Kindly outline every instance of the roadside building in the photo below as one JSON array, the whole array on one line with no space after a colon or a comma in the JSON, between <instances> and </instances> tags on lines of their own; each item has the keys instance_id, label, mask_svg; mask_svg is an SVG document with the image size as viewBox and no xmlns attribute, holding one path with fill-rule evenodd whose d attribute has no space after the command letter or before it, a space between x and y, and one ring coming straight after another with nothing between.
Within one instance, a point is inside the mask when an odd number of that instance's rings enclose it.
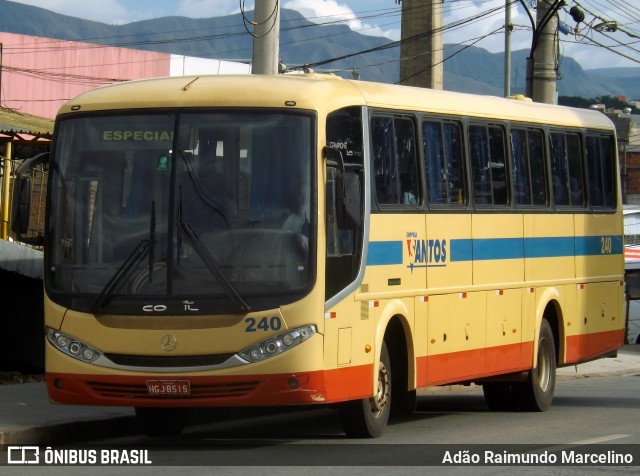
<instances>
[{"instance_id":1,"label":"roadside building","mask_svg":"<svg viewBox=\"0 0 640 476\"><path fill-rule=\"evenodd\" d=\"M194 74L250 73L250 64L202 58L198 58L96 44L67 41L0 32L0 43L2 55L0 82L1 87L0 105L21 112L52 119L64 102L92 88L129 80L168 76L178 76Z\"/></svg>"},{"instance_id":2,"label":"roadside building","mask_svg":"<svg viewBox=\"0 0 640 476\"><path fill-rule=\"evenodd\" d=\"M3 310L0 322L0 334L12 336L0 350L0 365L25 365L37 368L43 365L43 351L41 330L43 326L42 291L42 254L38 247L25 246L14 242L10 223L13 182L16 173L25 160L50 150L54 117L64 102L94 88L123 81L165 76L179 76L197 74L211 74L250 73L250 64L190 57L93 44L59 40L0 32L0 211L0 281L4 283L0 298L0 304ZM35 237L44 235L44 203L47 167L45 166L32 175L32 204L28 236Z\"/></svg>"},{"instance_id":3,"label":"roadside building","mask_svg":"<svg viewBox=\"0 0 640 476\"><path fill-rule=\"evenodd\" d=\"M616 125L623 196L623 202L627 204L640 205L640 115L630 113L630 110L625 109L624 111L614 110L605 112Z\"/></svg>"}]
</instances>

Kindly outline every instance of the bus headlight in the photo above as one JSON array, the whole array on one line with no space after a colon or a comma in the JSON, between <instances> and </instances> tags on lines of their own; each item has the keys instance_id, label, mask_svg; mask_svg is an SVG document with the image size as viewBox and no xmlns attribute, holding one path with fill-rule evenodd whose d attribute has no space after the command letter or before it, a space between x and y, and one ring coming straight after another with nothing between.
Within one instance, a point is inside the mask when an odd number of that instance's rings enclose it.
<instances>
[{"instance_id":1,"label":"bus headlight","mask_svg":"<svg viewBox=\"0 0 640 476\"><path fill-rule=\"evenodd\" d=\"M257 343L238 353L241 358L250 363L264 360L273 356L283 353L305 341L317 333L315 325L310 325L288 331L288 332L269 337L263 341Z\"/></svg>"},{"instance_id":2,"label":"bus headlight","mask_svg":"<svg viewBox=\"0 0 640 476\"><path fill-rule=\"evenodd\" d=\"M84 343L72 337L59 332L51 328L45 327L47 341L54 347L67 355L84 362L91 363L98 359L102 353Z\"/></svg>"}]
</instances>

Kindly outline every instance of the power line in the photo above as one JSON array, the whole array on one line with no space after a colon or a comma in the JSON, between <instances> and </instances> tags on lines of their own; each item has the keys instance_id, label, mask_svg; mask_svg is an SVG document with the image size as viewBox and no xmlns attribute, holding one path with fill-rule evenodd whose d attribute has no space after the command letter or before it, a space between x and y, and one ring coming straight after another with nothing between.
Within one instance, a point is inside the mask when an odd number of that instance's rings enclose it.
<instances>
[{"instance_id":1,"label":"power line","mask_svg":"<svg viewBox=\"0 0 640 476\"><path fill-rule=\"evenodd\" d=\"M109 46L129 47L138 46L152 46L192 42L211 41L242 36L246 34L239 23L216 29L216 33L193 35L194 31L210 32L208 29L174 31L178 34L189 31L191 35L162 39L144 39L133 41L121 41L111 45L75 45L71 47L55 45L51 48L37 46L29 50L24 47L14 47L8 46L6 54L23 54L28 53L62 51L105 48ZM282 31L291 31L306 28L328 25L339 24L351 21L360 21L375 18L392 18L400 15L400 8L392 8L359 12L352 18L336 15L312 18L317 20L331 19L327 22L298 25L294 24ZM465 27L474 22L498 13L504 9L504 5L458 21L445 26L441 31L452 31ZM395 40L385 45L324 60L309 65L313 67L373 52L380 51L398 46L400 42ZM84 84L95 84L99 81L107 82L118 81L111 78L101 78L78 75L67 75L60 73L53 80L62 81L66 79ZM442 3L441 8L445 11L461 10L470 7L470 3L459 0L451 0ZM45 75L54 70L65 70L65 66L46 70L25 69L15 68L17 74L35 77L39 75ZM601 44L593 40L585 35L585 40L592 42L597 46L608 49L615 54L619 54L612 46ZM305 41L311 41L316 38L306 37L283 44L295 44ZM241 48L214 53L220 55L242 51L249 48ZM105 37L101 39L116 39L125 40L135 35L125 35L123 36ZM427 32L426 34L418 35L410 40L418 41L428 35L436 32ZM82 65L79 67L105 66L101 65ZM130 62L118 62L111 65L125 64ZM616 47L628 46L620 42ZM635 19L633 9L628 9L632 12L631 17ZM152 37L160 33L152 33L147 35ZM356 31L363 31L372 27L368 27ZM483 0L483 4L491 0ZM295 19L288 22L294 22L299 20ZM326 36L321 34L318 38ZM512 4L519 0L513 0Z\"/></svg>"},{"instance_id":2,"label":"power line","mask_svg":"<svg viewBox=\"0 0 640 476\"><path fill-rule=\"evenodd\" d=\"M261 22L257 22L249 20L246 16L245 11L245 0L239 0L241 16L243 21L243 25L247 33L254 38L261 38L269 35L280 19L277 14L279 7L279 0L275 1L273 10L271 12L265 20ZM255 27L261 26L271 21L271 24L267 31L261 35L256 35L249 29L248 24L249 24Z\"/></svg>"},{"instance_id":3,"label":"power line","mask_svg":"<svg viewBox=\"0 0 640 476\"><path fill-rule=\"evenodd\" d=\"M449 29L453 29L465 24L469 24L501 11L506 7L502 5L490 9L467 18L454 22L434 31L431 30L415 35L404 40L392 41L386 44L360 51L347 54L324 60L296 66L292 69L313 68L334 62L369 53L381 51L397 47L401 44L401 41L418 41L431 35L440 33Z\"/></svg>"},{"instance_id":4,"label":"power line","mask_svg":"<svg viewBox=\"0 0 640 476\"><path fill-rule=\"evenodd\" d=\"M227 26L231 31L220 33L157 40L144 40L121 42L111 46L129 47L134 46L144 46L164 44L174 44L193 41L203 41L236 37L245 34L240 30L233 31L240 24ZM100 49L109 47L108 45L92 44L59 45L60 40L54 40L51 47L42 47L38 45L30 49L26 49L23 45L10 47L10 54L24 54L28 52L34 53L44 51L48 52L90 49ZM355 19L359 20L400 14L399 8L379 10L370 10L361 13ZM336 15L322 17L314 17L315 19L328 18L333 18L332 21L319 24L315 23L309 23L301 25L296 25L283 30L287 31L324 25L341 23L345 22L343 18L336 18ZM455 9L468 8L468 3L461 6L456 5L448 8L449 12ZM292 44L302 41L310 41L316 39L310 37L283 44ZM242 49L229 50L217 53L222 55L244 50ZM83 65L80 67L105 66L104 62L96 65ZM48 68L46 70L66 69L66 67ZM110 63L113 65L130 63L132 62ZM446 4L455 4L459 1L453 0ZM321 35L316 38L322 38L327 35ZM104 37L102 39L114 38L118 37ZM464 26L464 21L458 23ZM453 24L452 29L457 25ZM184 30L192 32L194 30ZM345 34L351 31L347 30ZM125 35L129 37L134 35Z\"/></svg>"},{"instance_id":5,"label":"power line","mask_svg":"<svg viewBox=\"0 0 640 476\"><path fill-rule=\"evenodd\" d=\"M594 18L589 21L583 20L585 25L582 31L578 29L578 24L574 30L574 35L578 43L586 44L578 39L583 38L587 43L606 50L637 63L640 63L640 57L635 57L632 52L640 53L640 51L632 46L636 41L624 43L617 37L612 34L621 32L630 37L636 39L640 39L640 35L636 34L634 31L620 26L618 22L600 11L597 7L593 7L593 3L598 4L598 7L602 8L597 2L581 0L581 2L574 0L576 5ZM600 34L609 44L594 39L594 34ZM628 54L620 50L620 48L627 48L631 52ZM632 19L636 19L632 12L626 16ZM584 4L588 5L591 8L586 8ZM613 5L618 8L617 4Z\"/></svg>"},{"instance_id":6,"label":"power line","mask_svg":"<svg viewBox=\"0 0 640 476\"><path fill-rule=\"evenodd\" d=\"M445 58L441 61L433 65L434 66L441 64L457 55L458 54L474 45L480 41L504 29L504 26L502 26L483 36L476 39L476 40L453 53ZM425 72L427 70L425 69L417 72L407 78L402 78L405 80L419 75ZM394 84L399 84L400 82L399 80ZM404 60L408 58L403 58L400 60Z\"/></svg>"}]
</instances>

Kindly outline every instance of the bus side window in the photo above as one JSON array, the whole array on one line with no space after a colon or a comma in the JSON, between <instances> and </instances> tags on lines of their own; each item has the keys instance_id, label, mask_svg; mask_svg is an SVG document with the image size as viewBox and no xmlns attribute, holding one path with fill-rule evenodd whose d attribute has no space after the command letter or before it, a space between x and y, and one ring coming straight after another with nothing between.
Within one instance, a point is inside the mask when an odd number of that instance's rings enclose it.
<instances>
[{"instance_id":1,"label":"bus side window","mask_svg":"<svg viewBox=\"0 0 640 476\"><path fill-rule=\"evenodd\" d=\"M570 204L568 189L568 173L566 159L564 134L560 133L551 133L550 138L550 153L552 177L552 188L554 201L555 205L562 205L566 206Z\"/></svg>"},{"instance_id":2,"label":"bus side window","mask_svg":"<svg viewBox=\"0 0 640 476\"><path fill-rule=\"evenodd\" d=\"M429 204L444 204L448 203L447 190L447 175L444 162L444 151L442 125L441 122L434 122L424 121L422 126L423 128L423 146L425 158L425 167L427 186L427 197Z\"/></svg>"},{"instance_id":3,"label":"bus side window","mask_svg":"<svg viewBox=\"0 0 640 476\"><path fill-rule=\"evenodd\" d=\"M543 206L547 205L546 192L546 179L543 134L541 130L512 128L510 132L512 160L512 174L514 185L516 205L529 206Z\"/></svg>"},{"instance_id":4,"label":"bus side window","mask_svg":"<svg viewBox=\"0 0 640 476\"><path fill-rule=\"evenodd\" d=\"M504 144L504 134L502 126L492 125L469 125L469 143L472 171L474 200L476 205L485 205L504 206L508 204L508 196L506 164L506 152Z\"/></svg>"},{"instance_id":5,"label":"bus side window","mask_svg":"<svg viewBox=\"0 0 640 476\"><path fill-rule=\"evenodd\" d=\"M374 117L371 123L377 200L379 204L388 205L417 205L420 200L419 173L417 161L416 142L416 134L413 120L405 117Z\"/></svg>"},{"instance_id":6,"label":"bus side window","mask_svg":"<svg viewBox=\"0 0 640 476\"><path fill-rule=\"evenodd\" d=\"M512 173L515 193L514 198L516 205L531 205L531 188L528 152L526 138L526 130L520 129L511 129L510 133L512 160Z\"/></svg>"},{"instance_id":7,"label":"bus side window","mask_svg":"<svg viewBox=\"0 0 640 476\"><path fill-rule=\"evenodd\" d=\"M553 180L552 187L555 205L563 206L584 207L585 203L584 196L584 176L580 136L576 133L552 132L550 135L550 149L551 169Z\"/></svg>"},{"instance_id":8,"label":"bus side window","mask_svg":"<svg viewBox=\"0 0 640 476\"><path fill-rule=\"evenodd\" d=\"M503 128L499 126L489 126L490 161L491 177L493 192L493 205L508 205L508 179L506 167L506 155L504 133Z\"/></svg>"},{"instance_id":9,"label":"bus side window","mask_svg":"<svg viewBox=\"0 0 640 476\"><path fill-rule=\"evenodd\" d=\"M425 171L427 183L427 198L430 205L462 205L466 203L466 197L464 191L464 164L462 152L462 133L460 124L452 121L424 121L422 125L423 131L423 146L425 158Z\"/></svg>"},{"instance_id":10,"label":"bus side window","mask_svg":"<svg viewBox=\"0 0 640 476\"><path fill-rule=\"evenodd\" d=\"M527 136L529 159L529 164L531 176L532 205L545 206L548 204L547 195L547 177L544 142L543 133L541 130L529 130Z\"/></svg>"},{"instance_id":11,"label":"bus side window","mask_svg":"<svg viewBox=\"0 0 640 476\"><path fill-rule=\"evenodd\" d=\"M589 193L591 206L598 207L614 208L615 204L616 189L615 182L615 161L612 149L612 141L611 137L589 135L587 138L587 156L589 183Z\"/></svg>"},{"instance_id":12,"label":"bus side window","mask_svg":"<svg viewBox=\"0 0 640 476\"><path fill-rule=\"evenodd\" d=\"M580 135L576 133L567 133L567 150L569 169L569 189L571 196L571 205L574 207L585 207L584 181L583 158Z\"/></svg>"},{"instance_id":13,"label":"bus side window","mask_svg":"<svg viewBox=\"0 0 640 476\"><path fill-rule=\"evenodd\" d=\"M465 171L463 149L462 128L459 122L448 121L443 124L444 134L444 146L446 170L448 187L448 204L465 205L467 202L465 188Z\"/></svg>"},{"instance_id":14,"label":"bus side window","mask_svg":"<svg viewBox=\"0 0 640 476\"><path fill-rule=\"evenodd\" d=\"M397 188L395 185L396 174L394 145L393 136L393 128L392 119L387 117L374 117L371 122L371 131L373 146L374 169L376 197L379 204L385 204L398 203Z\"/></svg>"}]
</instances>

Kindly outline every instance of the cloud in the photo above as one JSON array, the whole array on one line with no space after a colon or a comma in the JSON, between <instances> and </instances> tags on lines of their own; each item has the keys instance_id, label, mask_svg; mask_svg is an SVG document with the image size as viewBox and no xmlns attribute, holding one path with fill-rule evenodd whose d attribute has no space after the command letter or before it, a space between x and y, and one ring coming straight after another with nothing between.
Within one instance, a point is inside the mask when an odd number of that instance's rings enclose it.
<instances>
[{"instance_id":1,"label":"cloud","mask_svg":"<svg viewBox=\"0 0 640 476\"><path fill-rule=\"evenodd\" d=\"M223 16L239 12L239 3L236 1L222 0L182 0L179 2L173 2L178 4L176 11L176 15L192 18L207 18ZM247 1L245 4L245 10L253 10L253 2Z\"/></svg>"},{"instance_id":2,"label":"cloud","mask_svg":"<svg viewBox=\"0 0 640 476\"><path fill-rule=\"evenodd\" d=\"M31 5L53 11L61 14L79 18L88 19L94 21L113 24L127 21L131 21L129 17L129 11L121 5L119 1L115 0L100 0L99 5L96 2L84 0L30 0L26 1L14 0L20 3Z\"/></svg>"},{"instance_id":3,"label":"cloud","mask_svg":"<svg viewBox=\"0 0 640 476\"><path fill-rule=\"evenodd\" d=\"M494 0L489 2L485 1L479 4L473 1L464 1L449 3L445 11L444 23L447 28L444 39L444 43L463 43L467 44L481 37L486 37L478 42L476 46L495 52L504 51L505 38L504 31L505 19L504 0ZM526 30L530 23L524 11L520 8L511 8L511 24L520 25L512 35L512 50L530 47L531 35L530 30ZM495 9L495 11L476 20L472 18ZM456 23L461 23L458 27L450 27ZM470 23L463 23L468 19ZM491 35L495 30L499 31Z\"/></svg>"},{"instance_id":4,"label":"cloud","mask_svg":"<svg viewBox=\"0 0 640 476\"><path fill-rule=\"evenodd\" d=\"M393 39L399 39L400 35L399 24L399 16L397 25L393 28L385 30L379 26L361 21L350 7L335 0L326 0L322 1L314 0L289 0L283 3L282 8L290 9L298 11L309 20L316 23L341 22L350 27L353 31L372 36L384 36ZM390 8L395 5L389 1Z\"/></svg>"}]
</instances>

